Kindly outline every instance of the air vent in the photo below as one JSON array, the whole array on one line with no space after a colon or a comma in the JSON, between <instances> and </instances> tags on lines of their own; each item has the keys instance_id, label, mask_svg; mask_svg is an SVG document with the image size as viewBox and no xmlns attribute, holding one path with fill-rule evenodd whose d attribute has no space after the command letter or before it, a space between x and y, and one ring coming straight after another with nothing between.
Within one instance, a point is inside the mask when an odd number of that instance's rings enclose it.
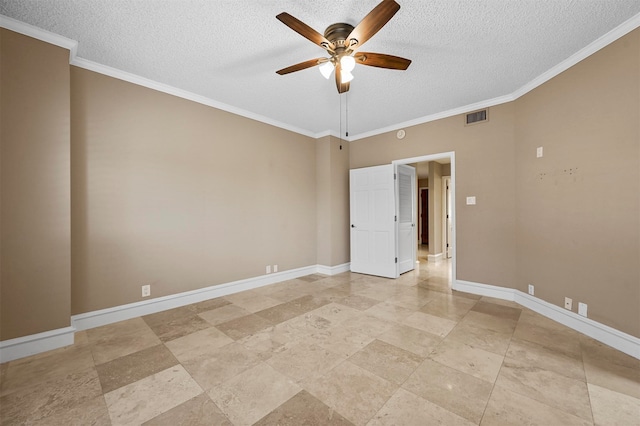
<instances>
[{"instance_id":1,"label":"air vent","mask_svg":"<svg viewBox=\"0 0 640 426\"><path fill-rule=\"evenodd\" d=\"M479 123L488 121L488 110L486 109L485 109L477 111L466 114L466 125L476 124Z\"/></svg>"}]
</instances>

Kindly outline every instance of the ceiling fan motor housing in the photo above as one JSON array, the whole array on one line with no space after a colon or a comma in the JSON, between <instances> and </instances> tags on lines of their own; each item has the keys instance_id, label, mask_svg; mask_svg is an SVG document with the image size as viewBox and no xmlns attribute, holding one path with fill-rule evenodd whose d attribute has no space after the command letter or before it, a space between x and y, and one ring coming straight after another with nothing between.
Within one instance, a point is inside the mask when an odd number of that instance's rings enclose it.
<instances>
[{"instance_id":1,"label":"ceiling fan motor housing","mask_svg":"<svg viewBox=\"0 0 640 426\"><path fill-rule=\"evenodd\" d=\"M354 28L352 25L345 23L336 23L331 25L326 29L324 33L324 37L336 46L336 49L343 48L347 48L351 46L345 46L345 42L347 38Z\"/></svg>"}]
</instances>

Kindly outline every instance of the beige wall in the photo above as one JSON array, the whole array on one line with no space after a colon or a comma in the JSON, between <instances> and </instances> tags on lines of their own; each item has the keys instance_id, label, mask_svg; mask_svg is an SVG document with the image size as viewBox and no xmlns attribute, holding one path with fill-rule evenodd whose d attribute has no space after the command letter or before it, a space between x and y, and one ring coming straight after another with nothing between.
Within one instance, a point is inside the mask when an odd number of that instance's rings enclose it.
<instances>
[{"instance_id":1,"label":"beige wall","mask_svg":"<svg viewBox=\"0 0 640 426\"><path fill-rule=\"evenodd\" d=\"M394 160L455 150L456 171L457 279L526 290L527 283L535 284L536 297L562 307L565 296L573 298L576 312L578 302L588 303L590 318L635 336L640 335L640 31L636 30L512 103L492 107L490 122L466 127L461 115L409 128L405 140L399 141L390 133L353 142L351 148L352 168L388 163ZM477 206L466 206L465 197L477 196ZM536 159L537 146L544 146L544 158Z\"/></svg>"},{"instance_id":2,"label":"beige wall","mask_svg":"<svg viewBox=\"0 0 640 426\"><path fill-rule=\"evenodd\" d=\"M280 271L316 264L316 145L313 139L205 106L79 68L71 67L72 153L72 225L73 239L72 312L76 314L116 306L141 300L141 285L150 283L153 298L265 274L265 265L278 264Z\"/></svg>"},{"instance_id":3,"label":"beige wall","mask_svg":"<svg viewBox=\"0 0 640 426\"><path fill-rule=\"evenodd\" d=\"M266 264L279 264L280 271L319 263L334 267L349 260L347 169L382 164L398 159L455 151L456 171L457 279L525 290L533 282L538 297L560 306L564 295L588 303L590 318L640 337L640 175L640 29L630 34L513 103L492 107L490 122L466 127L461 115L409 128L400 142L392 132L342 145L333 136L317 140L68 65L68 51L2 30L0 167L1 185L0 340L68 326L69 315L140 301L140 285L152 284L152 298L264 274ZM545 157L535 159L536 146L545 146ZM473 194L478 205L468 207L463 200Z\"/></svg>"},{"instance_id":4,"label":"beige wall","mask_svg":"<svg viewBox=\"0 0 640 426\"><path fill-rule=\"evenodd\" d=\"M442 168L442 164L435 162L429 162L429 175L428 180L430 183L428 194L428 206L429 218L428 222L429 232L429 255L433 255L442 254Z\"/></svg>"},{"instance_id":5,"label":"beige wall","mask_svg":"<svg viewBox=\"0 0 640 426\"><path fill-rule=\"evenodd\" d=\"M515 282L515 185L514 106L513 103L492 107L490 122L473 126L464 126L464 116L457 116L424 124L406 129L406 137L401 140L396 139L395 131L352 142L350 146L352 168L364 167L389 163L394 160L455 151L456 168L457 248L457 279L509 287ZM464 201L467 195L475 195L479 203L475 206L465 206Z\"/></svg>"},{"instance_id":6,"label":"beige wall","mask_svg":"<svg viewBox=\"0 0 640 426\"><path fill-rule=\"evenodd\" d=\"M349 234L349 144L331 136L327 136L316 140L317 205L318 227L317 239L318 249L317 264L325 266L336 266L349 262L350 255Z\"/></svg>"},{"instance_id":7,"label":"beige wall","mask_svg":"<svg viewBox=\"0 0 640 426\"><path fill-rule=\"evenodd\" d=\"M0 266L0 341L70 326L70 206L69 51L4 29L0 29L0 238L1 245Z\"/></svg>"},{"instance_id":8,"label":"beige wall","mask_svg":"<svg viewBox=\"0 0 640 426\"><path fill-rule=\"evenodd\" d=\"M572 298L576 307L579 301L588 304L588 314L590 318L636 336L640 336L640 201L640 30L636 30L516 101L517 268L517 278L514 287L526 292L527 283L535 284L536 296L562 307L565 296ZM536 147L544 147L544 156L536 159Z\"/></svg>"}]
</instances>

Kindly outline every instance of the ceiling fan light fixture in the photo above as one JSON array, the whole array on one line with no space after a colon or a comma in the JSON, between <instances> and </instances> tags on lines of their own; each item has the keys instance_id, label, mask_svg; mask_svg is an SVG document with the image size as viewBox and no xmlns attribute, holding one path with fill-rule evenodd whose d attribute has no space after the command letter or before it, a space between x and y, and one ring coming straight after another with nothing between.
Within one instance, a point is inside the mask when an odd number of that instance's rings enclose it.
<instances>
[{"instance_id":1,"label":"ceiling fan light fixture","mask_svg":"<svg viewBox=\"0 0 640 426\"><path fill-rule=\"evenodd\" d=\"M352 73L351 75L351 72L344 70L342 70L341 75L341 83L344 84L345 84L353 80L354 77Z\"/></svg>"},{"instance_id":2,"label":"ceiling fan light fixture","mask_svg":"<svg viewBox=\"0 0 640 426\"><path fill-rule=\"evenodd\" d=\"M325 79L329 79L333 71L334 67L334 65L329 61L326 62L319 66L319 69L322 75Z\"/></svg>"},{"instance_id":3,"label":"ceiling fan light fixture","mask_svg":"<svg viewBox=\"0 0 640 426\"><path fill-rule=\"evenodd\" d=\"M341 68L343 71L350 72L354 69L356 62L353 56L347 55L345 55L341 57L340 62Z\"/></svg>"}]
</instances>

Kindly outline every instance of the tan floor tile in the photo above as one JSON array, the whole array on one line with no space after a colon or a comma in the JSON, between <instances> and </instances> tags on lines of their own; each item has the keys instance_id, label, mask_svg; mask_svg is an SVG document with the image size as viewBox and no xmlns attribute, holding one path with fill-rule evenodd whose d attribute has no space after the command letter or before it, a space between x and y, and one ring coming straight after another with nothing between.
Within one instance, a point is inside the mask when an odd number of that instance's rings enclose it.
<instances>
[{"instance_id":1,"label":"tan floor tile","mask_svg":"<svg viewBox=\"0 0 640 426\"><path fill-rule=\"evenodd\" d=\"M565 327L560 328L556 327L550 328L545 327L539 324L535 324L525 320L526 321L519 321L512 337L532 342L556 351L563 352L570 356L579 357L581 353L579 334L575 331Z\"/></svg>"},{"instance_id":2,"label":"tan floor tile","mask_svg":"<svg viewBox=\"0 0 640 426\"><path fill-rule=\"evenodd\" d=\"M58 413L33 422L29 420L28 425L34 425L50 426L54 425L77 426L91 425L94 426L111 426L111 422L105 401L103 395L99 395L90 399L84 400L79 404L69 409L62 410Z\"/></svg>"},{"instance_id":3,"label":"tan floor tile","mask_svg":"<svg viewBox=\"0 0 640 426\"><path fill-rule=\"evenodd\" d=\"M275 326L278 328L289 333L292 339L296 339L299 341L306 339L314 340L319 336L326 334L328 329L334 326L333 322L330 320L315 314L315 310L292 318Z\"/></svg>"},{"instance_id":4,"label":"tan floor tile","mask_svg":"<svg viewBox=\"0 0 640 426\"><path fill-rule=\"evenodd\" d=\"M228 345L215 349L196 357L190 358L181 362L185 368L205 391L257 365L260 361L259 357L255 354L250 352L240 344L233 343Z\"/></svg>"},{"instance_id":5,"label":"tan floor tile","mask_svg":"<svg viewBox=\"0 0 640 426\"><path fill-rule=\"evenodd\" d=\"M93 367L94 363L92 353L90 347L83 345L79 346L73 345L62 348L2 364L4 373L0 387L0 396L13 392L22 388L31 386L38 383L66 376L68 374Z\"/></svg>"},{"instance_id":6,"label":"tan floor tile","mask_svg":"<svg viewBox=\"0 0 640 426\"><path fill-rule=\"evenodd\" d=\"M273 425L284 426L321 426L325 425L346 426L354 425L322 402L304 390L302 390L290 399L254 424L256 426L269 426Z\"/></svg>"},{"instance_id":7,"label":"tan floor tile","mask_svg":"<svg viewBox=\"0 0 640 426\"><path fill-rule=\"evenodd\" d=\"M160 339L161 341L166 342L175 339L202 329L210 327L209 323L200 317L189 307L181 307L141 317Z\"/></svg>"},{"instance_id":8,"label":"tan floor tile","mask_svg":"<svg viewBox=\"0 0 640 426\"><path fill-rule=\"evenodd\" d=\"M212 425L221 426L234 426L231 422L210 398L205 392L143 423L146 426L208 426Z\"/></svg>"},{"instance_id":9,"label":"tan floor tile","mask_svg":"<svg viewBox=\"0 0 640 426\"><path fill-rule=\"evenodd\" d=\"M591 422L592 420L591 410L586 382L565 377L546 370L530 367L521 367L505 360L495 385L505 389L536 400Z\"/></svg>"},{"instance_id":10,"label":"tan floor tile","mask_svg":"<svg viewBox=\"0 0 640 426\"><path fill-rule=\"evenodd\" d=\"M87 335L90 343L95 364L98 365L152 346L158 345L161 341L149 327L141 317L136 318L88 330Z\"/></svg>"},{"instance_id":11,"label":"tan floor tile","mask_svg":"<svg viewBox=\"0 0 640 426\"><path fill-rule=\"evenodd\" d=\"M324 348L314 344L300 343L274 355L265 362L283 374L288 376L298 382L304 379L320 376L333 368L345 360L343 356L334 353Z\"/></svg>"},{"instance_id":12,"label":"tan floor tile","mask_svg":"<svg viewBox=\"0 0 640 426\"><path fill-rule=\"evenodd\" d=\"M534 367L551 371L567 377L586 382L584 366L581 357L569 355L563 352L559 352L531 342L514 338L511 342L510 346L506 355L506 359L512 364L522 367Z\"/></svg>"},{"instance_id":13,"label":"tan floor tile","mask_svg":"<svg viewBox=\"0 0 640 426\"><path fill-rule=\"evenodd\" d=\"M96 367L102 388L102 392L106 393L139 380L178 364L178 360L175 357L164 345L160 344L116 359L99 365Z\"/></svg>"},{"instance_id":14,"label":"tan floor tile","mask_svg":"<svg viewBox=\"0 0 640 426\"><path fill-rule=\"evenodd\" d=\"M260 316L273 323L278 324L288 320L297 316L301 314L300 310L290 304L284 303L259 311L255 312L256 315Z\"/></svg>"},{"instance_id":15,"label":"tan floor tile","mask_svg":"<svg viewBox=\"0 0 640 426\"><path fill-rule=\"evenodd\" d=\"M518 321L521 314L522 310L521 308L506 306L500 304L490 303L485 301L481 299L473 306L471 310L475 312L485 313L486 314L510 320Z\"/></svg>"},{"instance_id":16,"label":"tan floor tile","mask_svg":"<svg viewBox=\"0 0 640 426\"><path fill-rule=\"evenodd\" d=\"M399 388L398 390L367 425L371 426L395 425L411 426L437 425L470 426L475 424L443 408L409 392Z\"/></svg>"},{"instance_id":17,"label":"tan floor tile","mask_svg":"<svg viewBox=\"0 0 640 426\"><path fill-rule=\"evenodd\" d=\"M186 361L204 356L215 351L219 348L228 345L234 341L215 327L210 328L199 331L165 343L166 346L180 362Z\"/></svg>"},{"instance_id":18,"label":"tan floor tile","mask_svg":"<svg viewBox=\"0 0 640 426\"><path fill-rule=\"evenodd\" d=\"M361 311L338 303L330 303L312 311L312 313L328 320L333 324L339 324L344 321L346 321L361 314Z\"/></svg>"},{"instance_id":19,"label":"tan floor tile","mask_svg":"<svg viewBox=\"0 0 640 426\"><path fill-rule=\"evenodd\" d=\"M640 360L632 357L585 336L581 340L583 361L587 382L593 384L640 399Z\"/></svg>"},{"instance_id":20,"label":"tan floor tile","mask_svg":"<svg viewBox=\"0 0 640 426\"><path fill-rule=\"evenodd\" d=\"M503 356L505 355L510 344L512 333L502 333L474 326L471 322L459 322L456 326L447 336L447 340L454 340L462 343L466 343L475 347L481 349Z\"/></svg>"},{"instance_id":21,"label":"tan floor tile","mask_svg":"<svg viewBox=\"0 0 640 426\"><path fill-rule=\"evenodd\" d=\"M387 321L400 323L410 315L416 311L388 302L382 302L366 310L365 314L373 316Z\"/></svg>"},{"instance_id":22,"label":"tan floor tile","mask_svg":"<svg viewBox=\"0 0 640 426\"><path fill-rule=\"evenodd\" d=\"M432 297L428 302L420 308L420 311L429 314L456 321L460 321L475 304L477 301L470 299L452 295L440 294L440 295Z\"/></svg>"},{"instance_id":23,"label":"tan floor tile","mask_svg":"<svg viewBox=\"0 0 640 426\"><path fill-rule=\"evenodd\" d=\"M343 326L359 333L368 335L372 337L376 337L389 329L395 325L395 323L380 319L364 313L351 319L347 322L343 323Z\"/></svg>"},{"instance_id":24,"label":"tan floor tile","mask_svg":"<svg viewBox=\"0 0 640 426\"><path fill-rule=\"evenodd\" d=\"M309 289L304 287L301 285L298 287L290 287L279 290L269 294L269 297L279 300L282 302L287 302L310 294Z\"/></svg>"},{"instance_id":25,"label":"tan floor tile","mask_svg":"<svg viewBox=\"0 0 640 426\"><path fill-rule=\"evenodd\" d=\"M352 355L374 340L373 337L351 330L339 325L340 326L331 327L321 334L316 336L316 338L312 341L319 346L339 355L344 358L346 358Z\"/></svg>"},{"instance_id":26,"label":"tan floor tile","mask_svg":"<svg viewBox=\"0 0 640 426\"><path fill-rule=\"evenodd\" d=\"M427 359L413 373L402 386L402 388L430 401L476 424L480 421L492 389L492 384L434 361Z\"/></svg>"},{"instance_id":27,"label":"tan floor tile","mask_svg":"<svg viewBox=\"0 0 640 426\"><path fill-rule=\"evenodd\" d=\"M266 296L253 294L249 297L245 297L245 298L234 301L234 305L238 306L250 312L254 313L271 307L276 306L282 303L282 301ZM237 294L243 294L242 292Z\"/></svg>"},{"instance_id":28,"label":"tan floor tile","mask_svg":"<svg viewBox=\"0 0 640 426\"><path fill-rule=\"evenodd\" d=\"M252 313L240 307L233 304L229 304L212 310L202 312L198 314L201 318L208 322L212 325L216 325L222 323L241 317L251 314Z\"/></svg>"},{"instance_id":29,"label":"tan floor tile","mask_svg":"<svg viewBox=\"0 0 640 426\"><path fill-rule=\"evenodd\" d=\"M416 328L441 337L445 337L455 326L457 322L421 312L414 312L402 321L403 324Z\"/></svg>"},{"instance_id":30,"label":"tan floor tile","mask_svg":"<svg viewBox=\"0 0 640 426\"><path fill-rule=\"evenodd\" d=\"M322 287L321 289L313 293L315 297L330 302L338 302L350 296L350 293L347 291L339 288L333 287Z\"/></svg>"},{"instance_id":31,"label":"tan floor tile","mask_svg":"<svg viewBox=\"0 0 640 426\"><path fill-rule=\"evenodd\" d=\"M594 421L596 425L627 425L640 424L640 399L636 398L595 385L589 383L588 387L593 415Z\"/></svg>"},{"instance_id":32,"label":"tan floor tile","mask_svg":"<svg viewBox=\"0 0 640 426\"><path fill-rule=\"evenodd\" d=\"M341 304L362 311L364 311L381 302L380 301L362 296L354 295L350 295L338 301Z\"/></svg>"},{"instance_id":33,"label":"tan floor tile","mask_svg":"<svg viewBox=\"0 0 640 426\"><path fill-rule=\"evenodd\" d=\"M251 425L287 401L302 389L294 382L265 363L261 363L212 389L208 393L211 398L235 425Z\"/></svg>"},{"instance_id":34,"label":"tan floor tile","mask_svg":"<svg viewBox=\"0 0 640 426\"><path fill-rule=\"evenodd\" d=\"M202 390L181 365L177 365L105 394L105 399L113 425L138 425L157 416L186 401L202 393Z\"/></svg>"},{"instance_id":35,"label":"tan floor tile","mask_svg":"<svg viewBox=\"0 0 640 426\"><path fill-rule=\"evenodd\" d=\"M453 340L446 339L428 356L433 360L483 380L494 383L500 370L504 357L500 355L477 348L470 345Z\"/></svg>"},{"instance_id":36,"label":"tan floor tile","mask_svg":"<svg viewBox=\"0 0 640 426\"><path fill-rule=\"evenodd\" d=\"M427 332L401 324L397 324L378 336L379 340L386 342L411 352L425 359L442 340L442 338Z\"/></svg>"},{"instance_id":37,"label":"tan floor tile","mask_svg":"<svg viewBox=\"0 0 640 426\"><path fill-rule=\"evenodd\" d=\"M276 326L272 326L266 329L241 339L237 341L244 346L248 351L258 356L263 361L284 350L293 345L298 344L298 341L290 330L280 325Z\"/></svg>"},{"instance_id":38,"label":"tan floor tile","mask_svg":"<svg viewBox=\"0 0 640 426\"><path fill-rule=\"evenodd\" d=\"M349 362L345 361L322 377L303 383L304 388L310 393L353 423L357 425L365 425L384 404L395 391L397 386L358 366Z\"/></svg>"},{"instance_id":39,"label":"tan floor tile","mask_svg":"<svg viewBox=\"0 0 640 426\"><path fill-rule=\"evenodd\" d=\"M219 297L207 300L188 305L188 309L192 310L196 314L207 311L215 309L229 304L230 302L226 300L226 298Z\"/></svg>"},{"instance_id":40,"label":"tan floor tile","mask_svg":"<svg viewBox=\"0 0 640 426\"><path fill-rule=\"evenodd\" d=\"M252 314L238 318L222 323L216 325L216 328L235 340L238 340L256 333L265 329L273 325L271 322L255 314Z\"/></svg>"},{"instance_id":41,"label":"tan floor tile","mask_svg":"<svg viewBox=\"0 0 640 426\"><path fill-rule=\"evenodd\" d=\"M47 417L60 415L102 394L98 375L93 367L75 372L70 372L62 376L21 388L0 398L0 419L2 424L23 424L40 420Z\"/></svg>"},{"instance_id":42,"label":"tan floor tile","mask_svg":"<svg viewBox=\"0 0 640 426\"><path fill-rule=\"evenodd\" d=\"M496 386L493 391L481 422L481 426L524 425L531 426L535 425L544 426L556 425L571 426L585 426L593 424L586 420L580 418L527 397Z\"/></svg>"},{"instance_id":43,"label":"tan floor tile","mask_svg":"<svg viewBox=\"0 0 640 426\"><path fill-rule=\"evenodd\" d=\"M494 331L495 332L503 334L510 334L512 335L518 323L518 321L506 319L470 310L459 323L466 324L470 324L476 327Z\"/></svg>"},{"instance_id":44,"label":"tan floor tile","mask_svg":"<svg viewBox=\"0 0 640 426\"><path fill-rule=\"evenodd\" d=\"M379 340L375 340L350 357L349 361L389 381L400 385L408 378L422 361L423 358L410 352L388 343Z\"/></svg>"}]
</instances>

